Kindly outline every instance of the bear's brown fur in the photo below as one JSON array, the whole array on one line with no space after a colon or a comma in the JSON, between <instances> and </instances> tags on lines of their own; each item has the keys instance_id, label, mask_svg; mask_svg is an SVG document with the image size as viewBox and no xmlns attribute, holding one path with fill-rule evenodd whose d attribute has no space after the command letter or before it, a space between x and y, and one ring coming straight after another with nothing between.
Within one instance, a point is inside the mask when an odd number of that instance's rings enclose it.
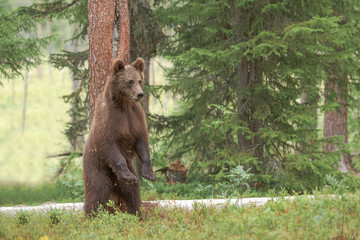
<instances>
[{"instance_id":1,"label":"bear's brown fur","mask_svg":"<svg viewBox=\"0 0 360 240\"><path fill-rule=\"evenodd\" d=\"M125 66L124 62L119 59L115 60L112 68L112 72L102 95L98 98L92 123L88 139L85 146L83 156L84 186L85 184L85 200L84 209L86 213L96 212L100 205L112 213L114 209L106 205L110 200L114 202L116 207L120 207L122 211L126 211L132 214L140 213L140 208L141 202L140 197L139 180L134 167L134 162L133 160L136 154L141 162L141 174L145 178L154 182L155 176L151 166L149 154L148 132L143 110L138 101L144 96L141 86L144 81L144 63L143 59L139 58L130 65Z\"/></svg>"}]
</instances>

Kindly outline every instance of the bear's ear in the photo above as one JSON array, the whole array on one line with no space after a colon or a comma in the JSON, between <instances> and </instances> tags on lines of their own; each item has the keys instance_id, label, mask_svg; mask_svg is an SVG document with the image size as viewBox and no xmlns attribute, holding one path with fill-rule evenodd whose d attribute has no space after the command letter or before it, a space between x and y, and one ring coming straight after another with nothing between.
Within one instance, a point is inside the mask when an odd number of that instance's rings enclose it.
<instances>
[{"instance_id":1,"label":"bear's ear","mask_svg":"<svg viewBox=\"0 0 360 240\"><path fill-rule=\"evenodd\" d=\"M114 63L113 62L113 67L112 67L114 74L116 74L120 71L124 70L125 69L125 65L124 61L120 59L116 59Z\"/></svg>"},{"instance_id":2,"label":"bear's ear","mask_svg":"<svg viewBox=\"0 0 360 240\"><path fill-rule=\"evenodd\" d=\"M143 72L145 67L145 64L143 59L142 58L138 58L130 65L141 72Z\"/></svg>"}]
</instances>

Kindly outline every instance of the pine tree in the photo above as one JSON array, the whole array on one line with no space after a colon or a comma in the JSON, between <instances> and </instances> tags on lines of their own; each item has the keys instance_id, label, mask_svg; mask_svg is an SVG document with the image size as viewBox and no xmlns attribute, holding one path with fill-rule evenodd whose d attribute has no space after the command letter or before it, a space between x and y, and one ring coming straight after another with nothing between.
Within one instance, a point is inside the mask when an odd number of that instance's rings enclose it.
<instances>
[{"instance_id":1,"label":"pine tree","mask_svg":"<svg viewBox=\"0 0 360 240\"><path fill-rule=\"evenodd\" d=\"M0 77L8 79L11 79L22 74L22 70L31 68L40 64L42 51L48 44L50 39L48 38L38 39L36 35L36 25L34 19L30 16L18 10L10 11L8 6L5 1L0 1Z\"/></svg>"},{"instance_id":2,"label":"pine tree","mask_svg":"<svg viewBox=\"0 0 360 240\"><path fill-rule=\"evenodd\" d=\"M356 74L359 69L358 54L359 46L359 1L320 1L210 0L174 0L156 11L157 19L174 32L161 47L161 53L172 61L174 67L169 70L167 76L170 83L162 88L175 94L182 105L181 109L169 117L153 115L151 119L168 129L164 136L172 144L175 158L185 155L192 157L193 170L221 180L222 172L241 164L252 169L257 181L271 183L297 190L308 189L325 184L325 175L335 171L341 152L328 152L323 148L324 142L335 142L337 138L324 139L319 136L314 115L314 108L326 109L331 108L331 104L320 105L321 84L327 79L327 70L332 67L337 60L341 59L342 64L336 66L336 72L348 74L341 80L349 83L358 82ZM310 105L300 104L300 97L304 93L317 104ZM336 12L345 13L349 21L344 24L337 24L343 19ZM343 51L336 51L340 44Z\"/></svg>"}]
</instances>

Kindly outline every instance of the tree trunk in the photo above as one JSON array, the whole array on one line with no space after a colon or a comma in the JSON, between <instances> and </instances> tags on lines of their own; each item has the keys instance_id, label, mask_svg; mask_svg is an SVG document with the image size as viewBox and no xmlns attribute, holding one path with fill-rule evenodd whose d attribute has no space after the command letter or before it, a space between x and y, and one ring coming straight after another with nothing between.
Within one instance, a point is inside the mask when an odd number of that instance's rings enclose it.
<instances>
[{"instance_id":1,"label":"tree trunk","mask_svg":"<svg viewBox=\"0 0 360 240\"><path fill-rule=\"evenodd\" d=\"M109 71L112 65L113 57L119 57L123 59L127 65L130 61L130 27L128 7L128 0L108 0L106 1L88 1L88 15L89 27L88 31L89 43L89 99L90 121L90 127L93 117L97 97L103 90L109 74ZM116 54L112 55L114 51ZM115 43L113 46L113 40Z\"/></svg>"},{"instance_id":2,"label":"tree trunk","mask_svg":"<svg viewBox=\"0 0 360 240\"><path fill-rule=\"evenodd\" d=\"M22 128L21 133L23 136L25 129L26 116L27 102L28 88L28 84L29 72L30 71L26 70L24 81L24 99L23 103L22 120Z\"/></svg>"},{"instance_id":3,"label":"tree trunk","mask_svg":"<svg viewBox=\"0 0 360 240\"><path fill-rule=\"evenodd\" d=\"M117 7L118 11L117 18L120 20L115 22L120 23L116 25L118 30L120 37L119 35L118 50L118 57L119 57L124 60L125 64L130 64L130 21L128 5L128 1L126 0L119 0L117 3Z\"/></svg>"},{"instance_id":4,"label":"tree trunk","mask_svg":"<svg viewBox=\"0 0 360 240\"><path fill-rule=\"evenodd\" d=\"M335 101L340 104L340 108L330 111L325 112L324 121L324 137L327 138L340 135L344 136L344 143L348 143L348 139L347 114L346 100L342 99L338 83L334 79L334 78L330 73L329 80L325 81L325 96L327 97L332 94L336 93L336 97ZM352 169L351 164L351 160L350 156L346 152L342 157L340 161L339 170L342 172L347 172ZM327 144L325 147L326 151L335 151L339 149L336 144Z\"/></svg>"},{"instance_id":5,"label":"tree trunk","mask_svg":"<svg viewBox=\"0 0 360 240\"><path fill-rule=\"evenodd\" d=\"M242 94L240 92L249 87L249 83L248 74L249 76L248 67L248 63L245 58L238 64L237 69L237 80L239 92L237 102L237 114L242 124L243 124L248 127L249 120L248 111L249 113L248 99ZM244 150L251 144L250 140L246 139L246 135L240 131L239 129L237 134L239 149Z\"/></svg>"},{"instance_id":6,"label":"tree trunk","mask_svg":"<svg viewBox=\"0 0 360 240\"><path fill-rule=\"evenodd\" d=\"M240 121L243 126L248 127L251 132L256 133L262 126L261 120L254 118L252 113L256 111L257 106L251 98L257 97L253 94L256 87L261 85L262 78L260 73L259 75L259 70L254 62L248 62L244 57L237 67L237 85L238 89L237 110L237 115ZM257 134L251 139L248 138L248 134L243 133L240 129L237 134L238 144L240 150L249 154L258 159L259 164L257 165L265 169L264 148L264 140ZM251 92L251 96L247 97L242 91L246 90ZM257 173L258 171L255 166L251 166L252 170L250 172Z\"/></svg>"}]
</instances>

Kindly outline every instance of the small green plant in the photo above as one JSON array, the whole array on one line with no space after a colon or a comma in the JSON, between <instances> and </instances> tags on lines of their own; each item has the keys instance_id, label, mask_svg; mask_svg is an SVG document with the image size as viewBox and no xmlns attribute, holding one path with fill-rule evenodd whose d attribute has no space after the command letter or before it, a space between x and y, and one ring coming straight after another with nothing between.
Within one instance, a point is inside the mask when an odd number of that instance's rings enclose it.
<instances>
[{"instance_id":1,"label":"small green plant","mask_svg":"<svg viewBox=\"0 0 360 240\"><path fill-rule=\"evenodd\" d=\"M200 184L196 187L196 191L201 192L209 192L211 189L211 196L214 197L214 193L218 193L218 197L227 198L238 197L240 194L243 187L249 188L248 183L254 175L250 172L251 168L244 170L243 166L239 165L233 168L227 173L220 172L216 177L220 181L214 185L212 184L204 185Z\"/></svg>"},{"instance_id":2,"label":"small green plant","mask_svg":"<svg viewBox=\"0 0 360 240\"><path fill-rule=\"evenodd\" d=\"M228 176L231 181L234 192L235 190L235 186L242 187L240 186L245 186L248 188L249 188L248 181L255 175L251 173L249 173L251 169L251 168L246 169L248 170L244 170L243 166L239 165L238 166L230 170L230 172L228 175Z\"/></svg>"},{"instance_id":3,"label":"small green plant","mask_svg":"<svg viewBox=\"0 0 360 240\"><path fill-rule=\"evenodd\" d=\"M82 200L84 195L84 188L82 176L82 170L79 168L75 168L70 171L64 174L58 182L66 188L66 189L70 194L71 199L77 201Z\"/></svg>"},{"instance_id":4,"label":"small green plant","mask_svg":"<svg viewBox=\"0 0 360 240\"><path fill-rule=\"evenodd\" d=\"M52 225L56 225L60 223L61 221L61 210L54 208L56 209L51 208L48 212L49 219L49 223Z\"/></svg>"},{"instance_id":5,"label":"small green plant","mask_svg":"<svg viewBox=\"0 0 360 240\"><path fill-rule=\"evenodd\" d=\"M30 214L26 211L21 210L16 213L16 222L18 226L19 224L19 226L28 224L30 220Z\"/></svg>"},{"instance_id":6,"label":"small green plant","mask_svg":"<svg viewBox=\"0 0 360 240\"><path fill-rule=\"evenodd\" d=\"M329 174L330 175L326 175L325 178L327 182L329 187L336 191L337 194L342 195L344 194L349 187L345 184L345 179L339 180L334 176Z\"/></svg>"}]
</instances>

